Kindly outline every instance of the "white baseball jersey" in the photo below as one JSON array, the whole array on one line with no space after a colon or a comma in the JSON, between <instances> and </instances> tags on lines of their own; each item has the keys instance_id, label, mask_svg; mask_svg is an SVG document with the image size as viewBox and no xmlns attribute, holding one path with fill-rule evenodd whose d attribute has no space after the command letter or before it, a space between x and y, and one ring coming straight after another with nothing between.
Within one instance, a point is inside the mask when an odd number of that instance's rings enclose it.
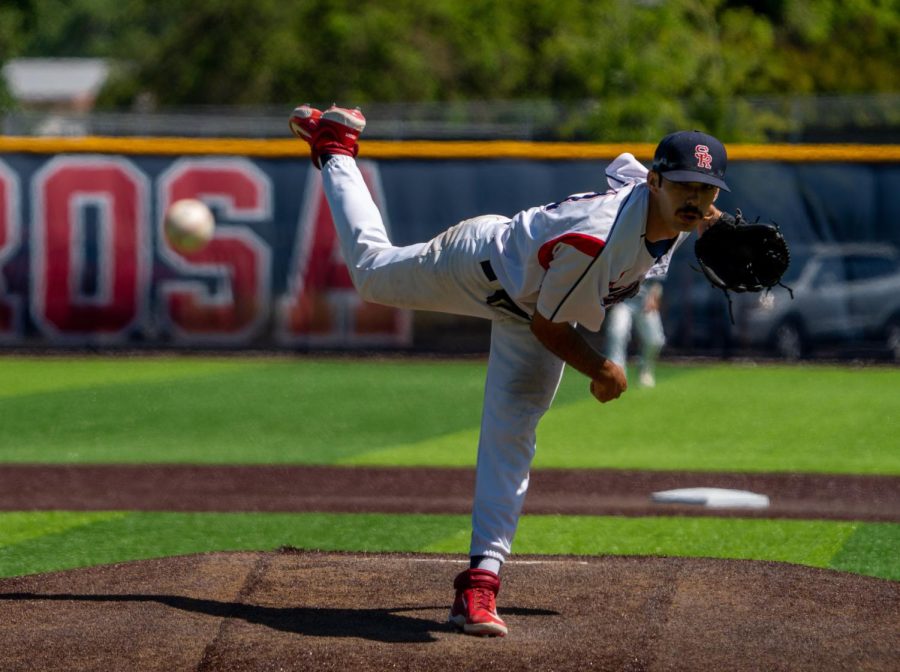
<instances>
[{"instance_id":1,"label":"white baseball jersey","mask_svg":"<svg viewBox=\"0 0 900 672\"><path fill-rule=\"evenodd\" d=\"M645 240L649 190L646 184L647 169L630 154L625 153L613 161L606 171L610 189L604 193L593 192L573 195L562 201L526 210L517 214L506 229L495 238L491 252L491 264L498 279L513 300L530 315L538 311L542 316L555 322L578 323L593 331L600 329L608 306L634 294L644 276L665 274L672 254L689 234L681 233L664 254L655 257L648 249Z\"/></svg>"},{"instance_id":2,"label":"white baseball jersey","mask_svg":"<svg viewBox=\"0 0 900 672\"><path fill-rule=\"evenodd\" d=\"M506 304L493 301L502 292L511 296L528 315L536 310L551 320L578 323L597 331L605 315L605 306L625 297L645 275L664 268L683 235L665 252L654 258L644 241L648 200L646 169L629 154L623 154L607 168L610 192L575 195L563 201L520 213L512 219L491 214L462 222L426 242L400 247L392 245L380 214L352 157L331 157L322 170L323 182L344 256L355 285L365 300L401 307L483 317L493 321L477 463L470 554L503 560L509 555L528 486L530 467L536 451L536 426L552 402L565 365L534 336L527 321L511 316ZM490 260L490 275L483 264Z\"/></svg>"}]
</instances>

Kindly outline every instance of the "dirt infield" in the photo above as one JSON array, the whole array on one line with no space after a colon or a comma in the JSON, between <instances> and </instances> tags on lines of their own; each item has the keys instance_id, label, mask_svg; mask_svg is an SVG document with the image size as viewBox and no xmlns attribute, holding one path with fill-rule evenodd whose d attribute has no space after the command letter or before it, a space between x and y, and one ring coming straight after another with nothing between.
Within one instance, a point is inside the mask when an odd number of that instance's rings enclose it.
<instances>
[{"instance_id":1,"label":"dirt infield","mask_svg":"<svg viewBox=\"0 0 900 672\"><path fill-rule=\"evenodd\" d=\"M473 469L401 468L359 468L312 466L99 466L3 465L0 469L0 510L113 510L294 512L298 511L417 513L469 513L474 486ZM599 470L535 470L532 477L525 509L526 514L596 515L700 515L900 522L900 478L885 476L786 474L749 474ZM661 490L699 486L743 489L768 495L772 503L766 510L712 509L686 505L661 505L650 502L650 493Z\"/></svg>"},{"instance_id":2,"label":"dirt infield","mask_svg":"<svg viewBox=\"0 0 900 672\"><path fill-rule=\"evenodd\" d=\"M446 623L450 581L463 564L435 556L283 553L220 553L154 560L0 580L0 647L4 670L161 670L447 670L896 670L900 638L900 583L784 564L741 561L613 557L589 558L518 558L507 565L499 607L511 629L503 640L484 640L456 634Z\"/></svg>"},{"instance_id":3,"label":"dirt infield","mask_svg":"<svg viewBox=\"0 0 900 672\"><path fill-rule=\"evenodd\" d=\"M0 671L229 670L555 670L897 670L900 651L900 583L802 566L763 562L643 557L515 557L506 565L499 607L511 630L503 640L483 640L456 634L446 622L453 576L466 565L459 558L394 554L376 555L284 551L269 553L216 553L136 562L0 580ZM472 469L425 469L302 467L4 465L0 470L0 510L343 511L469 513L474 480ZM546 470L534 472L525 513L652 515L724 515L900 521L900 477ZM747 489L769 495L773 505L764 511L718 510L650 503L650 492L693 485Z\"/></svg>"}]
</instances>

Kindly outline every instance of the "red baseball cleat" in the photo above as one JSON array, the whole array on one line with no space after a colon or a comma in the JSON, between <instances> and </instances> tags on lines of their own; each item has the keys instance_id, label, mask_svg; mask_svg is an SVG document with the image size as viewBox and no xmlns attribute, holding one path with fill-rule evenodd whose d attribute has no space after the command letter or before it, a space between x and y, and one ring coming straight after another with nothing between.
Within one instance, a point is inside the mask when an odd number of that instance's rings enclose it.
<instances>
[{"instance_id":1,"label":"red baseball cleat","mask_svg":"<svg viewBox=\"0 0 900 672\"><path fill-rule=\"evenodd\" d=\"M307 104L296 107L289 120L289 127L294 135L311 143L314 134L318 127L318 122L322 115L321 111Z\"/></svg>"},{"instance_id":2,"label":"red baseball cleat","mask_svg":"<svg viewBox=\"0 0 900 672\"><path fill-rule=\"evenodd\" d=\"M321 168L321 155L344 155L354 157L358 154L358 139L366 124L365 118L359 109L350 109L333 106L323 113L307 104L296 108L290 117L289 125L293 133L310 144L312 161L315 166Z\"/></svg>"},{"instance_id":3,"label":"red baseball cleat","mask_svg":"<svg viewBox=\"0 0 900 672\"><path fill-rule=\"evenodd\" d=\"M454 582L456 593L455 600L450 612L449 621L466 634L489 637L503 637L509 632L507 626L497 613L495 600L500 588L500 578L491 571L476 569L468 569L457 576Z\"/></svg>"}]
</instances>

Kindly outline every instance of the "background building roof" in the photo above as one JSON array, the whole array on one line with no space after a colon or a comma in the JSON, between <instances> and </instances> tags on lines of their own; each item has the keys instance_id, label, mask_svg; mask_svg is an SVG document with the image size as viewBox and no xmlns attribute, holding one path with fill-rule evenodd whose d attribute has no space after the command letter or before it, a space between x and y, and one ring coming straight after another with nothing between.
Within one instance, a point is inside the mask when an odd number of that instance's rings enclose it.
<instances>
[{"instance_id":1,"label":"background building roof","mask_svg":"<svg viewBox=\"0 0 900 672\"><path fill-rule=\"evenodd\" d=\"M3 67L2 72L11 94L23 104L35 104L85 100L94 98L104 83L109 73L109 63L103 59L87 58L13 58Z\"/></svg>"}]
</instances>

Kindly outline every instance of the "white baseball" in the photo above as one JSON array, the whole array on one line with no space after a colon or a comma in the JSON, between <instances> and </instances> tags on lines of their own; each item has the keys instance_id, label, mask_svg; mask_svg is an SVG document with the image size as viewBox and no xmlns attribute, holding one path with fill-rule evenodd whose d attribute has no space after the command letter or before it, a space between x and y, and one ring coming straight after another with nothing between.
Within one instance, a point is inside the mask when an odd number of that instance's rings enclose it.
<instances>
[{"instance_id":1,"label":"white baseball","mask_svg":"<svg viewBox=\"0 0 900 672\"><path fill-rule=\"evenodd\" d=\"M173 248L181 252L194 252L203 248L212 238L214 234L215 222L213 214L206 204L196 199L188 198L175 201L168 209L165 216L164 226L166 237Z\"/></svg>"}]
</instances>

